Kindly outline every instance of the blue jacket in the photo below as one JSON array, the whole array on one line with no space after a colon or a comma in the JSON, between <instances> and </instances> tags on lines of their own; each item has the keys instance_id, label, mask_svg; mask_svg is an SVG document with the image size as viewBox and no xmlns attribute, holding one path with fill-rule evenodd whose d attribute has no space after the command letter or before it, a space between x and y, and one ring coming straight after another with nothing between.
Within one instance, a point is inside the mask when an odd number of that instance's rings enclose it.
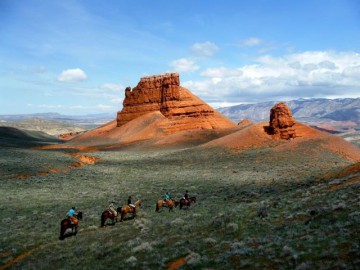
<instances>
[{"instance_id":1,"label":"blue jacket","mask_svg":"<svg viewBox=\"0 0 360 270\"><path fill-rule=\"evenodd\" d=\"M74 209L70 209L68 213L67 214L68 217L70 217L74 215L75 214L75 210Z\"/></svg>"}]
</instances>

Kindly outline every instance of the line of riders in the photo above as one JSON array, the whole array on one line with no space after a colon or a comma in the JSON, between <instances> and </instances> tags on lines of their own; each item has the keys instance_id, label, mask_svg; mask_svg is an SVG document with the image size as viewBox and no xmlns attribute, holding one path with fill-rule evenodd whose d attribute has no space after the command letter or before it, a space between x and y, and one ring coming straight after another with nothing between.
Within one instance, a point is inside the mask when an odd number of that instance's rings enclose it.
<instances>
[{"instance_id":1,"label":"line of riders","mask_svg":"<svg viewBox=\"0 0 360 270\"><path fill-rule=\"evenodd\" d=\"M78 214L78 208L76 207L72 207L68 212L66 216L74 226L78 225L78 219L82 219L82 214L80 211ZM116 210L115 203L116 202L112 201L109 206L109 211L111 211L115 218L118 214ZM133 209L133 214L136 215L136 207L132 202L132 198L130 195L127 200L127 203L129 207ZM166 192L166 193L163 198L163 202L167 205L172 198L171 197L169 192ZM185 201L190 203L190 196L188 191L187 189L182 199L186 200Z\"/></svg>"}]
</instances>

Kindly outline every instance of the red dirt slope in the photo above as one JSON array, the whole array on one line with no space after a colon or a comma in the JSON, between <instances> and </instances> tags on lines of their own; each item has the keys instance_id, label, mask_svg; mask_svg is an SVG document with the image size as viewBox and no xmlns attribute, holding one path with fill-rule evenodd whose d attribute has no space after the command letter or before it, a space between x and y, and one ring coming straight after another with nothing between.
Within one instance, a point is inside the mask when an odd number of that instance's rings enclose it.
<instances>
[{"instance_id":1,"label":"red dirt slope","mask_svg":"<svg viewBox=\"0 0 360 270\"><path fill-rule=\"evenodd\" d=\"M314 142L319 148L319 152L322 148L328 150L352 161L360 161L360 149L344 140L340 137L317 130L298 122L295 123L292 128L295 130L297 138L289 140L279 140L276 135L269 135L266 131L268 127L268 123L264 122L263 123L253 124L228 135L204 144L203 147L226 147L241 151L256 148L263 148L272 147L274 151L285 151L296 150L302 143L309 142Z\"/></svg>"}]
</instances>

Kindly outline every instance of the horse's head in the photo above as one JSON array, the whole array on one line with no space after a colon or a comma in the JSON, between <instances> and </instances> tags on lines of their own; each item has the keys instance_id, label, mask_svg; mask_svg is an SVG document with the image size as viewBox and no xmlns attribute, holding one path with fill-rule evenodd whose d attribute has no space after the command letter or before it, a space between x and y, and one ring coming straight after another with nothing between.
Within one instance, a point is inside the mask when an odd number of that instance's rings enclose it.
<instances>
[{"instance_id":1,"label":"horse's head","mask_svg":"<svg viewBox=\"0 0 360 270\"><path fill-rule=\"evenodd\" d=\"M175 200L174 199L174 204L176 208L178 206L180 202Z\"/></svg>"},{"instance_id":2,"label":"horse's head","mask_svg":"<svg viewBox=\"0 0 360 270\"><path fill-rule=\"evenodd\" d=\"M190 201L196 203L196 197L192 197L191 196Z\"/></svg>"},{"instance_id":3,"label":"horse's head","mask_svg":"<svg viewBox=\"0 0 360 270\"><path fill-rule=\"evenodd\" d=\"M78 212L77 216L76 214L77 219L81 220L83 218L83 214L80 210L80 212Z\"/></svg>"},{"instance_id":4,"label":"horse's head","mask_svg":"<svg viewBox=\"0 0 360 270\"><path fill-rule=\"evenodd\" d=\"M135 205L136 207L140 207L142 203L142 200L140 199L137 201L136 201Z\"/></svg>"},{"instance_id":5,"label":"horse's head","mask_svg":"<svg viewBox=\"0 0 360 270\"><path fill-rule=\"evenodd\" d=\"M121 212L122 207L117 207L116 211L119 212Z\"/></svg>"}]
</instances>

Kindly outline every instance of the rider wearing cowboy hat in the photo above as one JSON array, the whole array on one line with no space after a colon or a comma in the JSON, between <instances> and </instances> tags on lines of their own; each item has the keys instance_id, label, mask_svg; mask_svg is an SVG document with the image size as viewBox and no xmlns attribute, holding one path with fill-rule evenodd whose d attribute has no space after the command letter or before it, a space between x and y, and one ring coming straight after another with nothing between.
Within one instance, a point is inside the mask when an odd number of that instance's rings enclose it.
<instances>
[{"instance_id":1,"label":"rider wearing cowboy hat","mask_svg":"<svg viewBox=\"0 0 360 270\"><path fill-rule=\"evenodd\" d=\"M113 217L117 217L118 214L116 210L115 209L114 203L116 202L112 201L109 206L109 211L115 216Z\"/></svg>"},{"instance_id":2,"label":"rider wearing cowboy hat","mask_svg":"<svg viewBox=\"0 0 360 270\"><path fill-rule=\"evenodd\" d=\"M188 202L190 199L190 197L188 193L188 191L187 189L184 195L184 197Z\"/></svg>"},{"instance_id":3,"label":"rider wearing cowboy hat","mask_svg":"<svg viewBox=\"0 0 360 270\"><path fill-rule=\"evenodd\" d=\"M129 208L130 206L133 210L135 215L136 211L136 208L134 204L132 204L132 198L130 195L128 198L128 202Z\"/></svg>"}]
</instances>

